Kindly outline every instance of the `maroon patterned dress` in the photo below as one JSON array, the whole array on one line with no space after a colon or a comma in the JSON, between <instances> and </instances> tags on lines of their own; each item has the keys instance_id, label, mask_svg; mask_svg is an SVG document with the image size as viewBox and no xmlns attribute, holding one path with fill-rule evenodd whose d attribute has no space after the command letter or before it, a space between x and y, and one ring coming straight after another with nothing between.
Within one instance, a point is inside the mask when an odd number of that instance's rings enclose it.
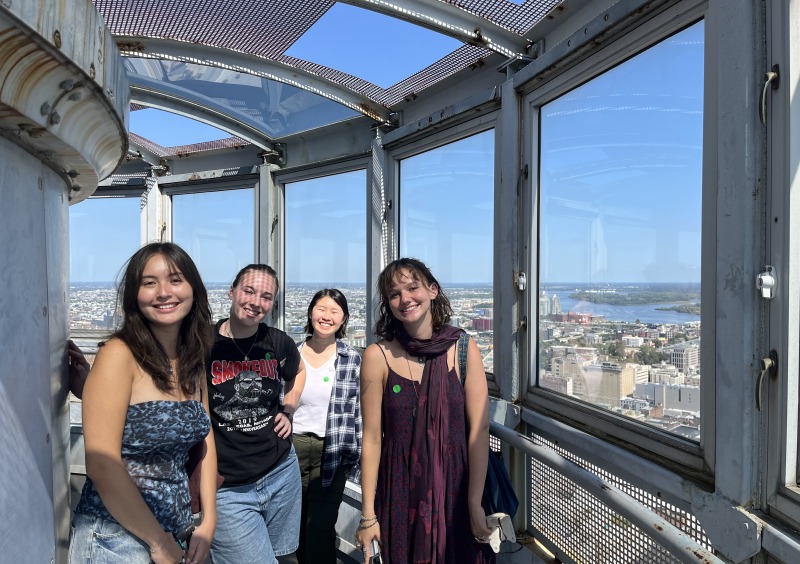
<instances>
[{"instance_id":1,"label":"maroon patterned dress","mask_svg":"<svg viewBox=\"0 0 800 564\"><path fill-rule=\"evenodd\" d=\"M389 369L382 405L383 439L375 505L381 529L382 553L387 564L411 564L409 548L413 545L409 520L409 459L414 423L414 408L417 402L418 385ZM495 563L495 556L488 544L476 543L470 526L468 508L468 456L465 425L465 395L455 370L450 369L447 390L450 410L446 504L446 564Z\"/></svg>"}]
</instances>

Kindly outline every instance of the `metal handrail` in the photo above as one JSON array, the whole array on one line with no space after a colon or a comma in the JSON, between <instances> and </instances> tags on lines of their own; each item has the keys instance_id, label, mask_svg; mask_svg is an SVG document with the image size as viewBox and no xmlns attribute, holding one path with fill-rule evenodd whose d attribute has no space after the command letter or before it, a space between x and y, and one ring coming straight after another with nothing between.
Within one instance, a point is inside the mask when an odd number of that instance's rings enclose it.
<instances>
[{"instance_id":1,"label":"metal handrail","mask_svg":"<svg viewBox=\"0 0 800 564\"><path fill-rule=\"evenodd\" d=\"M724 564L719 558L698 543L691 537L655 513L621 490L589 471L543 446L537 445L530 439L492 420L490 424L490 433L504 442L541 462L582 487L600 501L633 523L654 541L663 547L682 562L689 564L705 563Z\"/></svg>"}]
</instances>

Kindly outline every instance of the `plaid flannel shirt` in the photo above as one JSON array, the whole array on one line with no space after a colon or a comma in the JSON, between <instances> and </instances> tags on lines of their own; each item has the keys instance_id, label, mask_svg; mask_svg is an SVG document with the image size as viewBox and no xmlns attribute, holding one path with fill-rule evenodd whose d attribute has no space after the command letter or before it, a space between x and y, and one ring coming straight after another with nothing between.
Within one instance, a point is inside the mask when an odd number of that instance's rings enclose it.
<instances>
[{"instance_id":1,"label":"plaid flannel shirt","mask_svg":"<svg viewBox=\"0 0 800 564\"><path fill-rule=\"evenodd\" d=\"M360 406L360 374L361 356L356 350L337 338L337 357L335 362L336 374L328 409L324 452L322 466L322 482L323 488L329 487L339 467L351 465L350 479L358 481L360 474L360 460L362 433L362 420Z\"/></svg>"}]
</instances>

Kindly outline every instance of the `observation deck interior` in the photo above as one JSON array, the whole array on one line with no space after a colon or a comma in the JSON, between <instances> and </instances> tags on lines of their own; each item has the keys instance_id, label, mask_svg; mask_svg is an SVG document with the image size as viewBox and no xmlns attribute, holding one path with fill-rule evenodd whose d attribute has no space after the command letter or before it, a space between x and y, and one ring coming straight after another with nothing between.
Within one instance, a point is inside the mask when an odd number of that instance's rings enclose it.
<instances>
[{"instance_id":1,"label":"observation deck interior","mask_svg":"<svg viewBox=\"0 0 800 564\"><path fill-rule=\"evenodd\" d=\"M321 287L340 287L350 303L349 343L362 348L375 341L376 277L388 262L403 255L420 258L431 267L454 305L453 323L469 331L481 350L491 396L492 448L502 453L521 503L513 522L522 544L504 546L500 562L654 563L671 562L800 562L800 490L798 486L800 326L800 221L792 211L800 194L799 3L728 0L384 0L315 1L171 0L0 0L0 234L6 243L0 250L0 333L9 368L0 380L4 432L0 440L0 506L16 509L0 542L0 562L67 562L71 498L82 471L79 403L69 400L64 342L71 337L90 354L115 324L114 281L123 261L144 242L173 240L193 255L208 286L214 317L225 317L231 275L250 262L267 262L278 271L282 292L271 322L300 341L309 297ZM350 539L359 515L360 485L350 483L337 526L342 560L359 556Z\"/></svg>"}]
</instances>

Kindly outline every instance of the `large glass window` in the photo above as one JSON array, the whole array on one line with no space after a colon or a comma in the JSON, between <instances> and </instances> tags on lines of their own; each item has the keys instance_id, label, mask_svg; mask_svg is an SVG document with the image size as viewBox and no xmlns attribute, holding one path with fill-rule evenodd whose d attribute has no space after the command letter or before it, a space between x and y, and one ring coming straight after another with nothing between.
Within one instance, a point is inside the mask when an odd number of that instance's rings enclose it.
<instances>
[{"instance_id":1,"label":"large glass window","mask_svg":"<svg viewBox=\"0 0 800 564\"><path fill-rule=\"evenodd\" d=\"M70 243L70 280L69 284L70 304L70 330L92 330L108 333L114 326L116 298L116 282L123 264L140 247L140 198L91 198L69 207Z\"/></svg>"},{"instance_id":2,"label":"large glass window","mask_svg":"<svg viewBox=\"0 0 800 564\"><path fill-rule=\"evenodd\" d=\"M452 143L400 160L399 186L400 190L400 255L418 258L427 264L446 291L454 311L451 323L468 331L476 341L481 351L486 371L493 372L493 234L494 186L494 130L488 130Z\"/></svg>"},{"instance_id":3,"label":"large glass window","mask_svg":"<svg viewBox=\"0 0 800 564\"><path fill-rule=\"evenodd\" d=\"M210 306L215 320L228 316L230 304L227 293L232 280L239 269L253 262L255 255L255 230L254 191L252 187L211 192L172 195L173 241L184 248L194 260L208 289Z\"/></svg>"},{"instance_id":4,"label":"large glass window","mask_svg":"<svg viewBox=\"0 0 800 564\"><path fill-rule=\"evenodd\" d=\"M539 385L697 441L700 433L700 305L703 72L704 27L701 21L540 107L538 294L538 345Z\"/></svg>"},{"instance_id":5,"label":"large glass window","mask_svg":"<svg viewBox=\"0 0 800 564\"><path fill-rule=\"evenodd\" d=\"M286 216L285 251L286 260L285 303L286 332L298 342L306 337L303 329L307 319L307 310L310 300L317 291L324 288L337 288L345 295L350 313L346 341L355 346L366 347L366 170L357 170L284 184Z\"/></svg>"}]
</instances>

